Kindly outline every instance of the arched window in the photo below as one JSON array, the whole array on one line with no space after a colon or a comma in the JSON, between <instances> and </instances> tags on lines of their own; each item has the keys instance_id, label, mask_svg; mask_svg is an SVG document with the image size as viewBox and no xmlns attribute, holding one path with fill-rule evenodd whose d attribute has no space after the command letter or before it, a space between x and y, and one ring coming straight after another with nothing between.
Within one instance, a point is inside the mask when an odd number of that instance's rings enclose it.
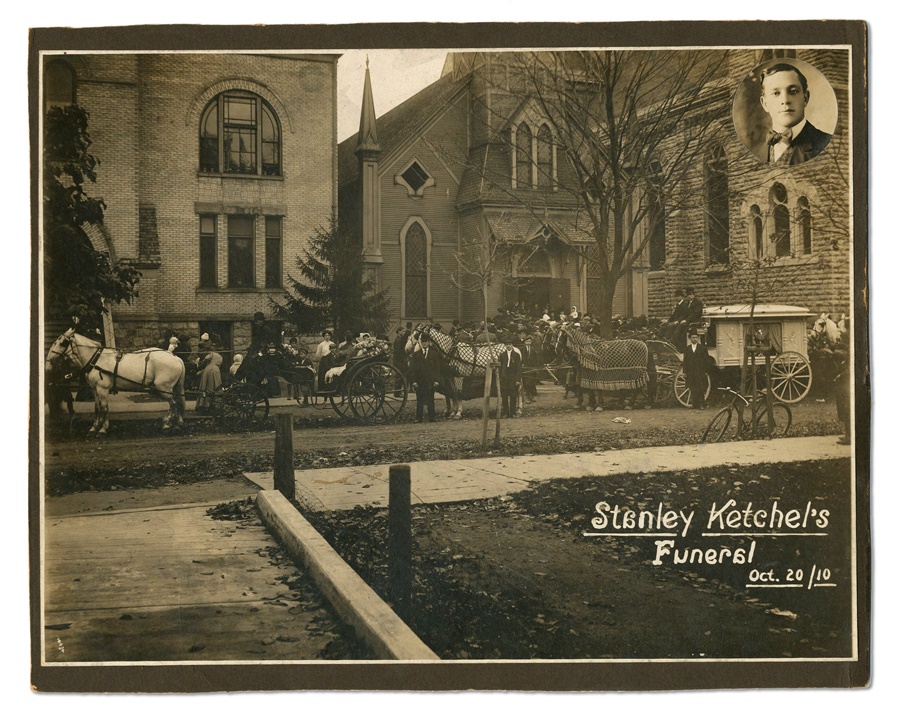
<instances>
[{"instance_id":1,"label":"arched window","mask_svg":"<svg viewBox=\"0 0 900 720\"><path fill-rule=\"evenodd\" d=\"M761 209L756 205L752 205L751 210L750 241L752 257L759 259L765 255L764 227Z\"/></svg>"},{"instance_id":2,"label":"arched window","mask_svg":"<svg viewBox=\"0 0 900 720\"><path fill-rule=\"evenodd\" d=\"M413 222L405 232L405 308L404 317L423 318L427 317L427 238L425 230L419 222Z\"/></svg>"},{"instance_id":3,"label":"arched window","mask_svg":"<svg viewBox=\"0 0 900 720\"><path fill-rule=\"evenodd\" d=\"M716 146L707 161L707 223L708 245L708 264L728 265L729 260L729 198L727 157L722 146Z\"/></svg>"},{"instance_id":4,"label":"arched window","mask_svg":"<svg viewBox=\"0 0 900 720\"><path fill-rule=\"evenodd\" d=\"M53 61L46 65L44 75L44 111L52 107L62 107L75 104L76 100L76 77L73 68L67 63L59 61Z\"/></svg>"},{"instance_id":5,"label":"arched window","mask_svg":"<svg viewBox=\"0 0 900 720\"><path fill-rule=\"evenodd\" d=\"M538 131L537 138L537 174L536 183L538 186L553 187L553 175L552 160L553 144L551 131L547 124L542 124Z\"/></svg>"},{"instance_id":6,"label":"arched window","mask_svg":"<svg viewBox=\"0 0 900 720\"><path fill-rule=\"evenodd\" d=\"M666 235L664 202L661 188L662 180L662 166L656 161L651 168L652 175L647 188L647 219L649 238L648 242L649 260L651 270L658 270L663 269L666 259Z\"/></svg>"},{"instance_id":7,"label":"arched window","mask_svg":"<svg viewBox=\"0 0 900 720\"><path fill-rule=\"evenodd\" d=\"M811 215L809 200L805 197L799 197L797 203L797 222L799 230L801 243L802 253L807 255L812 253L812 238Z\"/></svg>"},{"instance_id":8,"label":"arched window","mask_svg":"<svg viewBox=\"0 0 900 720\"><path fill-rule=\"evenodd\" d=\"M532 134L528 125L523 123L518 126L516 136L516 184L518 188L532 188Z\"/></svg>"},{"instance_id":9,"label":"arched window","mask_svg":"<svg viewBox=\"0 0 900 720\"><path fill-rule=\"evenodd\" d=\"M791 250L790 214L787 206L788 196L786 188L781 183L775 183L770 192L770 199L774 229L772 240L776 257L785 257L790 256Z\"/></svg>"},{"instance_id":10,"label":"arched window","mask_svg":"<svg viewBox=\"0 0 900 720\"><path fill-rule=\"evenodd\" d=\"M281 151L280 128L276 115L266 101L252 93L241 91L229 91L220 94L209 103L201 116L200 129L200 172L274 176L281 175Z\"/></svg>"}]
</instances>

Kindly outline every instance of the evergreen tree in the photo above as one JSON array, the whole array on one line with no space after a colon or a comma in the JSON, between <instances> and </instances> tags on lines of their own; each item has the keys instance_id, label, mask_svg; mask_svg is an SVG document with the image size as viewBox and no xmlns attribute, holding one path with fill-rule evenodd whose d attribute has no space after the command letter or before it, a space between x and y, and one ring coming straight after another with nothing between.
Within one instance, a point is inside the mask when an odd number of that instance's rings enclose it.
<instances>
[{"instance_id":1,"label":"evergreen tree","mask_svg":"<svg viewBox=\"0 0 900 720\"><path fill-rule=\"evenodd\" d=\"M45 310L48 319L67 321L76 314L87 327L100 327L103 313L107 312L105 302L130 302L137 294L135 287L141 275L135 268L123 263L114 264L108 253L95 251L85 230L91 226L102 226L106 204L100 199L88 197L84 186L86 182L97 182L95 169L99 162L89 151L91 140L88 133L88 114L80 106L50 107L45 117L44 169L43 188L44 214L44 283L46 303Z\"/></svg>"},{"instance_id":2,"label":"evergreen tree","mask_svg":"<svg viewBox=\"0 0 900 720\"><path fill-rule=\"evenodd\" d=\"M336 218L330 217L327 227L318 227L310 239L310 245L297 259L298 279L289 274L287 293L283 300L269 299L276 318L294 323L301 332L316 334L326 327L333 327L336 340L348 332L363 332L384 333L388 320L386 291L375 292L374 282L366 277L362 251L352 234L337 224Z\"/></svg>"}]
</instances>

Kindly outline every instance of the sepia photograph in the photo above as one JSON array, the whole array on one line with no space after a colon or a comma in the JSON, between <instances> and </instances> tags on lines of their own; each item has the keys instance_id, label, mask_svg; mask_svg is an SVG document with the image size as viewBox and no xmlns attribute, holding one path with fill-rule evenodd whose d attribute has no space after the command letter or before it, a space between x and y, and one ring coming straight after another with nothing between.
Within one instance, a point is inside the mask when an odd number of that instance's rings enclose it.
<instances>
[{"instance_id":1,"label":"sepia photograph","mask_svg":"<svg viewBox=\"0 0 900 720\"><path fill-rule=\"evenodd\" d=\"M387 48L378 27L196 27L31 30L29 51L33 255L30 462L32 685L41 692L321 689L661 690L751 687L864 687L870 680L869 462L868 152L863 22L827 21L800 34L797 23L686 23L676 45L662 23L608 25L398 26ZM185 667L203 668L200 687Z\"/></svg>"}]
</instances>

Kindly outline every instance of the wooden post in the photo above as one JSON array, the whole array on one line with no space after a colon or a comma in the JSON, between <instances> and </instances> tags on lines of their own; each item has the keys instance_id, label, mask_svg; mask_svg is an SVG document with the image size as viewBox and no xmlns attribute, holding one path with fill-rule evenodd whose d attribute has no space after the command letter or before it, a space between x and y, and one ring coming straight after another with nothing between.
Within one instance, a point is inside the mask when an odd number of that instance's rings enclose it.
<instances>
[{"instance_id":1,"label":"wooden post","mask_svg":"<svg viewBox=\"0 0 900 720\"><path fill-rule=\"evenodd\" d=\"M289 500L293 500L295 495L295 483L293 459L292 426L292 414L284 412L275 414L276 427L274 469L274 488L279 491Z\"/></svg>"},{"instance_id":2,"label":"wooden post","mask_svg":"<svg viewBox=\"0 0 900 720\"><path fill-rule=\"evenodd\" d=\"M410 465L391 465L389 471L388 536L388 574L394 600L402 606L408 602L412 585L411 550L411 480Z\"/></svg>"},{"instance_id":3,"label":"wooden post","mask_svg":"<svg viewBox=\"0 0 900 720\"><path fill-rule=\"evenodd\" d=\"M765 356L766 368L766 397L767 419L767 437L772 437L774 430L773 397L771 378L771 374L772 352L767 352Z\"/></svg>"},{"instance_id":4,"label":"wooden post","mask_svg":"<svg viewBox=\"0 0 900 720\"><path fill-rule=\"evenodd\" d=\"M483 401L482 443L482 448L486 448L489 422L490 402L490 398L492 385L493 363L488 361L485 371L484 396Z\"/></svg>"}]
</instances>

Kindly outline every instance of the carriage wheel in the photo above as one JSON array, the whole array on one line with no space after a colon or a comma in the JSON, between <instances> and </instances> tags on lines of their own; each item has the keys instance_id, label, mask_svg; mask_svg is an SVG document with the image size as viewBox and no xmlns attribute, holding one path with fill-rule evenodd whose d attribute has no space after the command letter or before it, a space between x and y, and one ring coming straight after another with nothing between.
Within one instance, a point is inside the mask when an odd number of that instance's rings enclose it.
<instances>
[{"instance_id":1,"label":"carriage wheel","mask_svg":"<svg viewBox=\"0 0 900 720\"><path fill-rule=\"evenodd\" d=\"M352 416L350 405L344 393L332 394L328 395L328 399L333 409L340 417L347 418L353 417Z\"/></svg>"},{"instance_id":2,"label":"carriage wheel","mask_svg":"<svg viewBox=\"0 0 900 720\"><path fill-rule=\"evenodd\" d=\"M674 384L674 392L677 400L683 407L691 407L691 392L687 385L683 370L679 369L675 377ZM707 374L707 384L704 396L704 401L709 397L711 390L711 379Z\"/></svg>"},{"instance_id":3,"label":"carriage wheel","mask_svg":"<svg viewBox=\"0 0 900 720\"><path fill-rule=\"evenodd\" d=\"M256 385L241 383L226 390L222 397L219 415L220 422L230 430L245 430L265 420L269 412L269 402L265 392Z\"/></svg>"},{"instance_id":4,"label":"carriage wheel","mask_svg":"<svg viewBox=\"0 0 900 720\"><path fill-rule=\"evenodd\" d=\"M773 361L771 367L771 386L773 394L777 399L787 403L796 403L803 399L809 392L812 381L812 371L808 360L797 352L787 352L777 356Z\"/></svg>"},{"instance_id":5,"label":"carriage wheel","mask_svg":"<svg viewBox=\"0 0 900 720\"><path fill-rule=\"evenodd\" d=\"M407 383L401 372L394 366L379 361L362 365L348 379L347 394L352 411L357 418L369 424L380 424L390 422L401 413L407 401L408 393Z\"/></svg>"},{"instance_id":6,"label":"carriage wheel","mask_svg":"<svg viewBox=\"0 0 900 720\"><path fill-rule=\"evenodd\" d=\"M671 398L673 391L673 387L674 377L672 372L662 369L658 369L656 373L655 396L653 401L654 405L661 405ZM648 399L649 383L640 389L642 399L646 405Z\"/></svg>"}]
</instances>

